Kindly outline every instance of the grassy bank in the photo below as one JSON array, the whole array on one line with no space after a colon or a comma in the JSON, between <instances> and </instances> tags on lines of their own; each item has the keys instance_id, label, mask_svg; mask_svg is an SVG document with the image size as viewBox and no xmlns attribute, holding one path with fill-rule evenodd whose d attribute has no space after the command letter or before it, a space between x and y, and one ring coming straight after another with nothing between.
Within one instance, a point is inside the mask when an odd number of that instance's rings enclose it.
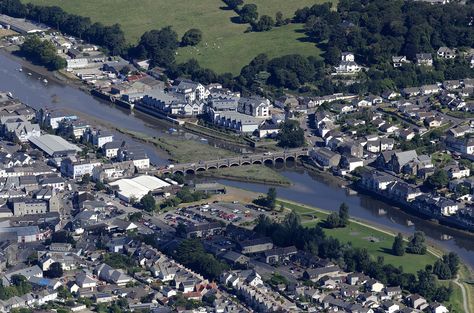
<instances>
[{"instance_id":1,"label":"grassy bank","mask_svg":"<svg viewBox=\"0 0 474 313\"><path fill-rule=\"evenodd\" d=\"M448 302L443 303L447 306L451 313L462 313L464 312L463 305L463 298L461 288L457 285L453 283L450 281L440 281L440 283L447 286L451 286L453 288L453 292L450 297Z\"/></svg>"},{"instance_id":2,"label":"grassy bank","mask_svg":"<svg viewBox=\"0 0 474 313\"><path fill-rule=\"evenodd\" d=\"M247 165L249 166L234 167L208 171L201 175L206 176L220 178L248 182L260 183L276 185L283 185L285 186L290 185L290 181L286 178L274 170L265 166L261 165Z\"/></svg>"},{"instance_id":3,"label":"grassy bank","mask_svg":"<svg viewBox=\"0 0 474 313\"><path fill-rule=\"evenodd\" d=\"M331 229L324 229L326 234L338 239L342 242L351 242L354 247L366 248L370 254L374 257L382 256L386 263L396 266L402 266L406 272L415 273L420 269L424 269L427 264L433 264L441 253L435 249L430 247L428 255L420 255L406 254L403 256L396 256L391 253L391 249L395 234L352 219L351 220L349 226L345 228ZM282 204L286 208L296 211L301 216L302 224L309 227L322 222L328 216L329 212L319 209L307 206L303 206L292 202L279 200L279 204Z\"/></svg>"},{"instance_id":4,"label":"grassy bank","mask_svg":"<svg viewBox=\"0 0 474 313\"><path fill-rule=\"evenodd\" d=\"M135 44L144 32L153 29L157 29L170 25L177 31L179 38L190 28L199 28L203 33L203 42L196 47L179 48L177 57L179 62L193 58L197 59L202 66L210 68L220 73L225 72L239 73L240 69L260 53L265 53L270 57L275 57L287 54L297 54L318 56L320 51L313 42L308 41L306 37L301 31L303 25L290 24L265 32L245 32L250 25L234 23L237 16L235 12L227 9L222 0L177 0L173 1L165 0L142 0L138 3L134 1L122 0L22 0L26 3L29 2L40 5L59 6L67 12L89 17L94 22L100 22L106 25L120 24L125 33L127 41L131 44ZM269 1L257 0L253 3L258 5L259 15L267 14L275 18L276 11L282 11L285 18L291 18L296 10L305 6L326 2L326 0L277 0Z\"/></svg>"},{"instance_id":5,"label":"grassy bank","mask_svg":"<svg viewBox=\"0 0 474 313\"><path fill-rule=\"evenodd\" d=\"M460 270L459 275L459 280L458 280L464 287L466 291L468 307L471 313L474 313L474 274L467 266L463 265Z\"/></svg>"},{"instance_id":6,"label":"grassy bank","mask_svg":"<svg viewBox=\"0 0 474 313\"><path fill-rule=\"evenodd\" d=\"M168 154L171 160L181 163L197 162L199 161L212 160L231 157L235 156L236 154L228 150L218 148L192 140L188 140L179 138L157 137L149 136L141 133L123 129L116 129L120 132L128 135L136 139L151 143Z\"/></svg>"},{"instance_id":7,"label":"grassy bank","mask_svg":"<svg viewBox=\"0 0 474 313\"><path fill-rule=\"evenodd\" d=\"M224 141L239 145L247 145L248 143L240 136L235 135L235 133L229 133L216 129L199 125L192 123L187 122L184 124L184 128L194 133Z\"/></svg>"}]
</instances>

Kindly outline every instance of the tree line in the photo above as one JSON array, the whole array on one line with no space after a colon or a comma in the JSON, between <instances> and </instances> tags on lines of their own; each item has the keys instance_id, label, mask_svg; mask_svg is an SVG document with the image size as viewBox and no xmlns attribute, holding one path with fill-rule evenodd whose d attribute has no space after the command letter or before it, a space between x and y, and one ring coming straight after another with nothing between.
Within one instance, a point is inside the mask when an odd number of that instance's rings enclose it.
<instances>
[{"instance_id":1,"label":"tree line","mask_svg":"<svg viewBox=\"0 0 474 313\"><path fill-rule=\"evenodd\" d=\"M432 53L442 46L454 48L470 47L474 46L474 37L470 23L474 10L474 6L452 3L441 6L434 6L424 2L416 1L368 0L364 1L352 0L343 0L338 2L337 10L332 10L332 3L326 3L300 9L295 12L294 22L304 23L307 34L319 42L327 40L328 46L343 51L352 51L362 63L368 65L380 63L389 60L395 55L406 55L409 59L414 60L417 53Z\"/></svg>"},{"instance_id":2,"label":"tree line","mask_svg":"<svg viewBox=\"0 0 474 313\"><path fill-rule=\"evenodd\" d=\"M210 279L216 279L229 267L224 263L219 261L211 254L205 252L204 248L200 240L196 239L186 239L181 242L172 256L180 263L201 274Z\"/></svg>"},{"instance_id":3,"label":"tree line","mask_svg":"<svg viewBox=\"0 0 474 313\"><path fill-rule=\"evenodd\" d=\"M268 31L275 27L283 26L291 22L291 19L283 17L283 13L279 10L275 15L275 19L268 15L261 15L259 19L258 8L256 4L244 4L244 0L222 0L228 7L230 9L234 11L238 14L237 22L244 24L250 24L248 31L253 31L257 32Z\"/></svg>"},{"instance_id":4,"label":"tree line","mask_svg":"<svg viewBox=\"0 0 474 313\"><path fill-rule=\"evenodd\" d=\"M57 55L57 52L55 47L50 41L46 40L42 40L37 36L33 36L31 37L27 37L23 43L20 48L20 54L28 59L34 63L44 66L50 70L58 70L64 68L67 64L65 59Z\"/></svg>"},{"instance_id":5,"label":"tree line","mask_svg":"<svg viewBox=\"0 0 474 313\"><path fill-rule=\"evenodd\" d=\"M474 71L461 57L454 60L436 60L432 69L409 64L394 69L390 61L392 55L404 54L411 58L418 52L433 52L441 45L460 48L474 46L474 35L469 26L469 17L474 15L472 2L462 6L456 3L440 6L432 6L419 2L380 0L340 0L336 11L327 3L296 10L292 23L304 23L306 34L315 42L328 42L319 45L324 51L324 59L316 56L288 55L270 59L264 54L259 55L243 68L236 78L231 73L217 74L213 70L202 68L194 58L182 64L176 64L175 55L179 46L196 45L203 38L199 29L191 29L180 39L171 26L145 32L136 46L127 46L123 32L118 24L107 26L91 22L89 18L67 13L58 7L23 4L18 0L5 0L0 3L0 12L17 17L23 17L49 25L67 33L101 46L113 55L120 54L129 59L149 59L151 67L156 66L164 67L168 78L184 76L204 84L218 82L231 89L240 91L243 95L254 94L270 97L277 97L284 93L285 88L312 95L323 95L341 92L358 94L373 93L378 94L386 90L428 84L449 79L460 79L474 76ZM358 61L368 66L368 70L360 74L355 83L348 85L341 81L333 80L327 75L340 60L341 51L353 51ZM251 4L244 4L239 0L225 0L228 6L239 12L241 21L259 24L257 8ZM278 14L276 25L282 15ZM284 24L290 20L284 19Z\"/></svg>"},{"instance_id":6,"label":"tree line","mask_svg":"<svg viewBox=\"0 0 474 313\"><path fill-rule=\"evenodd\" d=\"M0 2L0 12L7 15L20 18L26 18L37 22L42 23L66 33L85 40L91 43L99 45L106 49L111 55L119 55L125 52L127 47L124 34L119 24L115 24L110 26L106 26L98 22L92 23L90 18L68 13L59 7L55 6L41 6L30 3L24 4L19 0L4 0Z\"/></svg>"}]
</instances>

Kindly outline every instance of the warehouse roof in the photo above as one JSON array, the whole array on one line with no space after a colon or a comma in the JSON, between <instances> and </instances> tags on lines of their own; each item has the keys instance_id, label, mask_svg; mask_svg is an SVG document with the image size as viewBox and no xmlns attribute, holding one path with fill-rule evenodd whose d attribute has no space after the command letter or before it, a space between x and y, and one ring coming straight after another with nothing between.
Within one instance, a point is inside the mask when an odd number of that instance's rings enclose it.
<instances>
[{"instance_id":1,"label":"warehouse roof","mask_svg":"<svg viewBox=\"0 0 474 313\"><path fill-rule=\"evenodd\" d=\"M110 185L119 187L120 194L128 199L132 197L139 200L145 195L149 192L155 190L163 188L169 186L170 184L154 176L142 175L143 176L136 177L132 179L123 179L110 183Z\"/></svg>"},{"instance_id":2,"label":"warehouse roof","mask_svg":"<svg viewBox=\"0 0 474 313\"><path fill-rule=\"evenodd\" d=\"M82 150L76 145L70 143L62 138L58 136L47 134L39 137L29 137L29 141L47 154L51 156L60 154L64 154L67 152L78 152Z\"/></svg>"},{"instance_id":3,"label":"warehouse roof","mask_svg":"<svg viewBox=\"0 0 474 313\"><path fill-rule=\"evenodd\" d=\"M43 32L47 30L47 28L46 27L37 25L26 20L21 18L16 18L1 14L0 15L0 24L2 25L6 25L10 26L12 30L22 33L28 33Z\"/></svg>"}]
</instances>

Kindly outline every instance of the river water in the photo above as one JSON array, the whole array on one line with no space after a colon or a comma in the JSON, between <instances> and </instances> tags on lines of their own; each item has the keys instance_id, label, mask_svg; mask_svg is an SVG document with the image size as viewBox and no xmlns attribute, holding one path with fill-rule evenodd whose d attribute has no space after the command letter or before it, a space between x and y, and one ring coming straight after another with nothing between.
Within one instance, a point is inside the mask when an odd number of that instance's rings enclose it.
<instances>
[{"instance_id":1,"label":"river water","mask_svg":"<svg viewBox=\"0 0 474 313\"><path fill-rule=\"evenodd\" d=\"M443 249L456 252L469 265L474 269L474 236L462 233L447 227L434 224L422 219L408 214L403 211L384 202L363 194L349 195L346 189L341 188L338 180L321 173L310 171L300 166L276 169L294 184L288 187L276 187L277 193L279 197L330 211L337 211L342 201L349 205L351 217L371 223L396 232L401 232L405 235L410 235L416 230L423 231L431 242ZM268 186L260 184L223 180L218 181L223 184L256 192L267 192Z\"/></svg>"},{"instance_id":2,"label":"river water","mask_svg":"<svg viewBox=\"0 0 474 313\"><path fill-rule=\"evenodd\" d=\"M423 230L429 239L437 245L459 254L465 262L474 268L474 237L437 225L409 215L398 209L366 195L348 195L345 190L339 187L335 179L297 167L286 167L278 170L294 184L288 187L277 187L277 192L280 197L329 210L337 210L341 203L345 202L349 205L351 216L397 231L410 234L417 230ZM139 112L131 112L97 99L71 86L53 82L43 83L41 76L25 68L20 72L21 65L15 60L0 53L0 90L12 92L15 97L37 109L44 107L74 112L78 115L106 126L111 125L152 136L171 136L168 132L170 125L154 118L149 117ZM168 163L166 155L150 144L139 143L144 146L153 164L162 165ZM266 192L269 187L262 184L256 184L222 180L224 184L258 192ZM207 144L224 147L239 151L241 148L230 146L218 141L209 141L205 143L197 136L182 132L178 135ZM117 137L134 141L130 137L116 133Z\"/></svg>"}]
</instances>

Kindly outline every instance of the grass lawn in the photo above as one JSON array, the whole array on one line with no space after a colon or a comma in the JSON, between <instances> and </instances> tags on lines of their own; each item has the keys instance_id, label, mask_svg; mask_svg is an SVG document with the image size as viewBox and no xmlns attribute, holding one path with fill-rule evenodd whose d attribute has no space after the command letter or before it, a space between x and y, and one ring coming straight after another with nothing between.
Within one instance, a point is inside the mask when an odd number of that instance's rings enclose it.
<instances>
[{"instance_id":1,"label":"grass lawn","mask_svg":"<svg viewBox=\"0 0 474 313\"><path fill-rule=\"evenodd\" d=\"M444 303L446 304L451 313L463 313L463 300L461 288L457 285L453 283L451 285L453 289L453 292L450 297L448 302ZM450 285L450 281L440 281L441 284L448 286Z\"/></svg>"},{"instance_id":2,"label":"grass lawn","mask_svg":"<svg viewBox=\"0 0 474 313\"><path fill-rule=\"evenodd\" d=\"M270 168L263 165L249 165L247 166L233 167L229 168L225 168L217 170L213 170L202 174L202 175L228 179L234 180L254 182L271 184L280 185L289 185L290 181L286 178L274 170Z\"/></svg>"},{"instance_id":3,"label":"grass lawn","mask_svg":"<svg viewBox=\"0 0 474 313\"><path fill-rule=\"evenodd\" d=\"M474 312L474 273L467 268L466 266L462 266L460 270L459 275L460 277L459 282L463 284L466 289L468 304L470 311L470 312Z\"/></svg>"},{"instance_id":4,"label":"grass lawn","mask_svg":"<svg viewBox=\"0 0 474 313\"><path fill-rule=\"evenodd\" d=\"M117 23L121 25L129 42L134 45L145 31L171 25L181 35L190 28L200 28L203 32L203 42L196 48L183 48L178 51L178 61L183 61L194 57L204 66L212 69L219 73L226 72L239 73L242 66L245 65L259 53L268 53L271 57L294 53L306 55L319 55L320 51L314 43L301 41L297 38L305 38L304 34L297 31L302 25L288 25L263 33L244 33L249 25L237 24L230 20L237 15L233 11L222 9L226 5L220 0L177 0L173 1L163 0L83 0L79 1L71 0L22 0L26 2L30 2L41 5L55 5L61 7L67 12L90 17L92 21L99 21L106 25ZM285 17L292 17L296 9L316 3L322 3L327 0L294 0L290 1L280 0L258 0L248 2L258 4L259 14L268 14L274 17L277 11L282 11Z\"/></svg>"},{"instance_id":5,"label":"grass lawn","mask_svg":"<svg viewBox=\"0 0 474 313\"><path fill-rule=\"evenodd\" d=\"M321 52L314 43L308 42L304 42L305 35L301 32L302 25L296 24L290 24L281 27L270 30L272 31L256 33L257 32L244 33L246 25L236 25L243 28L240 33L233 33L228 36L220 37L216 40L212 42L203 41L199 46L182 48L178 52L177 61L185 61L192 58L196 59L205 68L210 68L218 73L229 72L236 74L240 73L240 69L251 61L258 54L265 53L271 58L289 54L299 54L307 56L319 56Z\"/></svg>"},{"instance_id":6,"label":"grass lawn","mask_svg":"<svg viewBox=\"0 0 474 313\"><path fill-rule=\"evenodd\" d=\"M443 166L445 165L452 160L452 158L449 154L441 152L434 152L436 153L432 154L432 162L436 164L436 165Z\"/></svg>"},{"instance_id":7,"label":"grass lawn","mask_svg":"<svg viewBox=\"0 0 474 313\"><path fill-rule=\"evenodd\" d=\"M323 229L327 235L338 239L342 242L351 242L354 247L366 248L373 257L383 256L387 264L391 264L395 266L402 266L406 272L413 273L420 269L424 269L426 264L433 264L438 257L430 253L423 255L418 255L406 254L403 256L394 256L391 252L391 248L394 238L394 234L389 234L384 231L374 229L367 225L364 225L356 221L352 220L347 228L331 229ZM285 208L294 210L301 216L302 224L309 227L322 222L330 214L325 211L314 208L299 205L285 201L279 201L279 204L283 204Z\"/></svg>"}]
</instances>

